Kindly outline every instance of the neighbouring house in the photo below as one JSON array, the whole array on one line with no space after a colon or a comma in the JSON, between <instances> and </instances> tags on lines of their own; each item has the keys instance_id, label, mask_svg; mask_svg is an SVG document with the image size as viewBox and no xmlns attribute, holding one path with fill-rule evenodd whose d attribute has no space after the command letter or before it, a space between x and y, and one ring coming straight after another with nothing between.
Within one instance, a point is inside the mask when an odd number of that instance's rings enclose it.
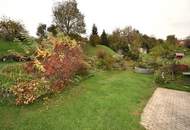
<instances>
[{"instance_id":1,"label":"neighbouring house","mask_svg":"<svg viewBox=\"0 0 190 130\"><path fill-rule=\"evenodd\" d=\"M178 40L177 44L178 42L178 45L184 46L186 41L187 40Z\"/></svg>"},{"instance_id":2,"label":"neighbouring house","mask_svg":"<svg viewBox=\"0 0 190 130\"><path fill-rule=\"evenodd\" d=\"M178 45L183 46L190 48L190 39L186 39L184 40L180 40L176 43L178 43Z\"/></svg>"},{"instance_id":3,"label":"neighbouring house","mask_svg":"<svg viewBox=\"0 0 190 130\"><path fill-rule=\"evenodd\" d=\"M147 45L148 44L144 44L139 48L139 52L143 54L147 54L149 49Z\"/></svg>"},{"instance_id":4,"label":"neighbouring house","mask_svg":"<svg viewBox=\"0 0 190 130\"><path fill-rule=\"evenodd\" d=\"M145 54L149 53L148 52L148 49L146 48L141 47L140 49L139 47L139 52Z\"/></svg>"}]
</instances>

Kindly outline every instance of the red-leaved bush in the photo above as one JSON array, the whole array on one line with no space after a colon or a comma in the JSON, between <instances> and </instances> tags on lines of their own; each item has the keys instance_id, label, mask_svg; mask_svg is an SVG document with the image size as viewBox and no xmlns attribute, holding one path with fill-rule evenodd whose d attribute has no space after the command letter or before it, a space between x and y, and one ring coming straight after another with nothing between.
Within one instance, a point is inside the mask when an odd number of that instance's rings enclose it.
<instances>
[{"instance_id":1,"label":"red-leaved bush","mask_svg":"<svg viewBox=\"0 0 190 130\"><path fill-rule=\"evenodd\" d=\"M54 52L46 59L45 59L43 63L45 71L45 76L48 78L53 78L55 79L53 84L52 87L52 89L58 90L56 89L61 89L65 86L63 85L67 85L73 76L82 68L83 64L82 52L79 46L72 47L72 48L70 47L66 44L57 44L54 49Z\"/></svg>"},{"instance_id":2,"label":"red-leaved bush","mask_svg":"<svg viewBox=\"0 0 190 130\"><path fill-rule=\"evenodd\" d=\"M34 75L39 78L39 79L35 80L35 84L33 81L26 83L19 83L15 86L14 86L12 90L15 95L17 104L28 104L33 102L38 98L39 98L42 93L40 92L51 92L60 91L64 89L76 74L84 73L88 69L87 65L88 66L83 57L83 53L79 45L74 41L67 37L62 36L60 37L50 37L41 42L42 47L39 46L39 48L35 54L36 59L34 61L27 63L26 67L25 67L27 72ZM46 82L47 80L49 85L45 87L39 87L42 85L39 85L38 81L40 82L40 79L44 79L42 81Z\"/></svg>"},{"instance_id":3,"label":"red-leaved bush","mask_svg":"<svg viewBox=\"0 0 190 130\"><path fill-rule=\"evenodd\" d=\"M188 65L180 64L179 65L175 65L175 71L180 72L187 72L189 69Z\"/></svg>"}]
</instances>

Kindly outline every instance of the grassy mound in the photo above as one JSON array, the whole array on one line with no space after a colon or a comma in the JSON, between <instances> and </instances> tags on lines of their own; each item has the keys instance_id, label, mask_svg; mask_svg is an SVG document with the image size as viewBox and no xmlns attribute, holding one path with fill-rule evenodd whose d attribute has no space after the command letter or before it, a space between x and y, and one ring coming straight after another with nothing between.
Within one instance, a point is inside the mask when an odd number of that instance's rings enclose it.
<instances>
[{"instance_id":1,"label":"grassy mound","mask_svg":"<svg viewBox=\"0 0 190 130\"><path fill-rule=\"evenodd\" d=\"M108 54L112 55L113 57L113 55L118 56L119 56L117 53L110 48L106 46L102 45L98 45L95 47L90 45L86 45L85 50L86 54L90 56L96 56L96 55L99 51L103 51L107 53Z\"/></svg>"},{"instance_id":2,"label":"grassy mound","mask_svg":"<svg viewBox=\"0 0 190 130\"><path fill-rule=\"evenodd\" d=\"M8 55L14 53L18 53L22 55L30 55L31 52L36 48L36 44L35 42L31 43L26 43L16 42L12 42L8 41L0 40L0 56L3 56Z\"/></svg>"}]
</instances>

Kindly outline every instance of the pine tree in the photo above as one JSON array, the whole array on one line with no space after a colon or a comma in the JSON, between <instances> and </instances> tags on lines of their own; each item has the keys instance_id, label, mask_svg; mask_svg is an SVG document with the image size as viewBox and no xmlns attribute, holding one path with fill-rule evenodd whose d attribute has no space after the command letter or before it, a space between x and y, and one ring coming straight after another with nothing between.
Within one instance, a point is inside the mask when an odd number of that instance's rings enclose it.
<instances>
[{"instance_id":1,"label":"pine tree","mask_svg":"<svg viewBox=\"0 0 190 130\"><path fill-rule=\"evenodd\" d=\"M94 24L92 28L92 33L90 37L90 43L94 46L95 46L100 43L100 38L98 34L98 30L95 24Z\"/></svg>"},{"instance_id":2,"label":"pine tree","mask_svg":"<svg viewBox=\"0 0 190 130\"><path fill-rule=\"evenodd\" d=\"M93 24L92 31L92 35L98 35L98 30L95 24Z\"/></svg>"},{"instance_id":3,"label":"pine tree","mask_svg":"<svg viewBox=\"0 0 190 130\"><path fill-rule=\"evenodd\" d=\"M104 29L101 36L101 44L107 46L109 46L109 42L108 37Z\"/></svg>"}]
</instances>

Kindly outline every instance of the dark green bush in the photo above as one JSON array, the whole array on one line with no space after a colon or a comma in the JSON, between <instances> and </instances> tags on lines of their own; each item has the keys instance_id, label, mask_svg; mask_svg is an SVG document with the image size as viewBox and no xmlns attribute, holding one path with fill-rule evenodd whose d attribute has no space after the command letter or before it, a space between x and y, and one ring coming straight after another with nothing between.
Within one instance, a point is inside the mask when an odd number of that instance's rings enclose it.
<instances>
[{"instance_id":1,"label":"dark green bush","mask_svg":"<svg viewBox=\"0 0 190 130\"><path fill-rule=\"evenodd\" d=\"M132 60L137 61L139 59L139 55L140 54L130 51L125 55L128 57Z\"/></svg>"}]
</instances>

